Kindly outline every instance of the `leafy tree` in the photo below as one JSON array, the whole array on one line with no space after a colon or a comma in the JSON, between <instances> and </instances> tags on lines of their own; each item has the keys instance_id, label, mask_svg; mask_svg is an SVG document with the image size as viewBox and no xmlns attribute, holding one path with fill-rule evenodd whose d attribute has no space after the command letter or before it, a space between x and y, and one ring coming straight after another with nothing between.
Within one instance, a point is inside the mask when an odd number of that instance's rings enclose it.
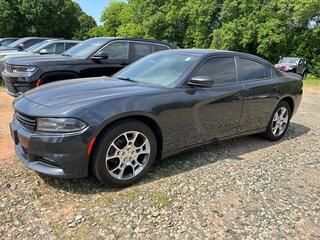
<instances>
[{"instance_id":1,"label":"leafy tree","mask_svg":"<svg viewBox=\"0 0 320 240\"><path fill-rule=\"evenodd\" d=\"M24 26L27 30L28 35L55 37L71 38L79 27L80 26L78 18L82 11L78 4L77 4L71 0L20 0L19 8L21 13L25 18L25 22Z\"/></svg>"},{"instance_id":2,"label":"leafy tree","mask_svg":"<svg viewBox=\"0 0 320 240\"><path fill-rule=\"evenodd\" d=\"M90 30L96 27L97 27L97 25L94 19L83 12L82 12L79 17L78 20L80 24L78 31L76 31L73 37L74 39L83 40L88 39L90 36Z\"/></svg>"},{"instance_id":3,"label":"leafy tree","mask_svg":"<svg viewBox=\"0 0 320 240\"><path fill-rule=\"evenodd\" d=\"M14 36L20 36L26 33L25 29L23 29L24 18L21 14L18 7L18 0L0 0L0 26L1 24L0 31L0 35L1 37Z\"/></svg>"}]
</instances>

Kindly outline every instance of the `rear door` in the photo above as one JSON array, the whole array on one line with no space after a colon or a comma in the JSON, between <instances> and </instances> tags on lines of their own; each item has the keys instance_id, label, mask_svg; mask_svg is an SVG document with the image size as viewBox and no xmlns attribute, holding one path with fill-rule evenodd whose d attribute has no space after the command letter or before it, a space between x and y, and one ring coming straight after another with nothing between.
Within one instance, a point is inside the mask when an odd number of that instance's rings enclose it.
<instances>
[{"instance_id":1,"label":"rear door","mask_svg":"<svg viewBox=\"0 0 320 240\"><path fill-rule=\"evenodd\" d=\"M182 135L189 136L185 138L186 146L197 144L214 139L219 139L230 136L236 135L241 115L243 101L244 89L242 83L237 82L237 78L235 61L233 56L227 56L225 57L214 57L207 60L203 63L193 75L194 76L208 76L215 82L211 88L195 87L186 86L183 91L182 106L184 115L181 130L186 132Z\"/></svg>"},{"instance_id":2,"label":"rear door","mask_svg":"<svg viewBox=\"0 0 320 240\"><path fill-rule=\"evenodd\" d=\"M274 74L272 69L263 63L259 62L254 59L240 57L235 59L237 59L240 82L242 82L246 90L242 115L239 127L239 133L253 131L266 128L274 108L280 96L280 88L278 80L274 78Z\"/></svg>"}]
</instances>

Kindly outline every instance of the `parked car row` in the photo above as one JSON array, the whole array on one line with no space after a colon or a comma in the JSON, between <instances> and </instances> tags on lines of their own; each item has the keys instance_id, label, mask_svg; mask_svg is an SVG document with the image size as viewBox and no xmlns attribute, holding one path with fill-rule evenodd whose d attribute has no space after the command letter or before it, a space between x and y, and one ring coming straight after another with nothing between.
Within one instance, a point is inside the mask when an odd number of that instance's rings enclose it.
<instances>
[{"instance_id":1,"label":"parked car row","mask_svg":"<svg viewBox=\"0 0 320 240\"><path fill-rule=\"evenodd\" d=\"M62 49L65 50L76 43L64 40L46 40L31 47L22 52L0 53L0 69L1 67L1 57L12 55L15 57L4 57L5 65L2 74L8 93L14 96L18 96L34 87L58 80L102 76L110 76L131 63L151 53L163 50L173 49L177 48L170 44L159 41L142 39L120 38L93 38L80 43L64 52ZM39 56L39 54L57 53L56 55L48 56Z\"/></svg>"},{"instance_id":2,"label":"parked car row","mask_svg":"<svg viewBox=\"0 0 320 240\"><path fill-rule=\"evenodd\" d=\"M2 73L8 92L15 96L22 94L14 103L15 114L10 127L16 153L27 167L37 172L51 176L72 178L85 177L91 173L103 183L116 187L123 187L135 183L145 176L157 159L165 158L179 152L204 144L225 139L260 133L266 138L272 141L280 140L286 132L292 116L298 109L303 92L301 78L284 74L264 59L248 54L236 52L192 49L188 50L179 50L174 46L160 41L124 38L94 38L80 43L60 55L52 55L24 56L16 58L10 58L5 61L5 69ZM36 86L34 90L26 91Z\"/></svg>"}]
</instances>

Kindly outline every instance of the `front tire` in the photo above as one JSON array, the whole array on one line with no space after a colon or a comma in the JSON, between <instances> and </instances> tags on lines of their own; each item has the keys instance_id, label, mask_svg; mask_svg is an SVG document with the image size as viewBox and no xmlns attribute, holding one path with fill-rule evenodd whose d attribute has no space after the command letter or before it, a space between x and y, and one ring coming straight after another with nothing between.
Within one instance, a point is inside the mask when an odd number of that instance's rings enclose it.
<instances>
[{"instance_id":1,"label":"front tire","mask_svg":"<svg viewBox=\"0 0 320 240\"><path fill-rule=\"evenodd\" d=\"M93 153L92 164L92 170L97 179L103 183L113 187L125 187L133 184L139 181L150 169L156 160L157 154L157 143L156 138L152 130L145 124L136 120L123 120L111 126L102 133L97 142Z\"/></svg>"},{"instance_id":2,"label":"front tire","mask_svg":"<svg viewBox=\"0 0 320 240\"><path fill-rule=\"evenodd\" d=\"M265 138L271 141L277 141L281 139L285 134L288 128L292 114L291 109L288 103L284 101L281 101L276 107L274 111L267 127L267 129L263 135Z\"/></svg>"}]
</instances>

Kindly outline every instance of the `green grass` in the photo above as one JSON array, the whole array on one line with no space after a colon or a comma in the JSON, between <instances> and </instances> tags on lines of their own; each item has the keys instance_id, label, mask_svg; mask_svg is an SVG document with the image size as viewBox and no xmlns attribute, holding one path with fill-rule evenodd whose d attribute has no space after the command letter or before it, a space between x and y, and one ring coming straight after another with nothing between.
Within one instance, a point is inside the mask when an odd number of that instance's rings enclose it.
<instances>
[{"instance_id":1,"label":"green grass","mask_svg":"<svg viewBox=\"0 0 320 240\"><path fill-rule=\"evenodd\" d=\"M308 75L307 79L306 79L303 81L304 85L306 88L310 88L320 90L320 78L315 77L312 75Z\"/></svg>"}]
</instances>

